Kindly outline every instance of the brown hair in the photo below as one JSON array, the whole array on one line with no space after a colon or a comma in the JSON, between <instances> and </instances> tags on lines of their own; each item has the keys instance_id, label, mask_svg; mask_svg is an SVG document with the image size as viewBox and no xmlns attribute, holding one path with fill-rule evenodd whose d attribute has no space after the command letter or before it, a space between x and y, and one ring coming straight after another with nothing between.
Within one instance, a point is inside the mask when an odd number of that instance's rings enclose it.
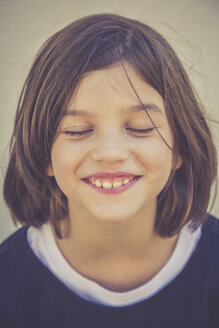
<instances>
[{"instance_id":1,"label":"brown hair","mask_svg":"<svg viewBox=\"0 0 219 328\"><path fill-rule=\"evenodd\" d=\"M13 135L11 143L11 155L5 179L4 190L4 197L11 211L14 222L18 221L23 224L39 227L49 219L54 225L59 238L59 221L68 215L67 199L56 183L54 177L48 177L45 170L50 162L51 149L58 125L78 83L85 73L106 67L119 62L129 62L152 87L157 90L164 100L166 114L172 131L174 143L173 156L180 154L183 160L182 166L177 170L173 171L167 184L158 197L158 205L155 226L156 231L162 236L170 236L178 232L185 223L190 222L194 229L205 219L210 195L211 186L216 176L217 165L216 152L209 129L186 72L173 50L163 37L150 27L138 21L112 14L100 14L85 17L74 22L55 34L47 40L40 50L25 82L18 104Z\"/></svg>"}]
</instances>

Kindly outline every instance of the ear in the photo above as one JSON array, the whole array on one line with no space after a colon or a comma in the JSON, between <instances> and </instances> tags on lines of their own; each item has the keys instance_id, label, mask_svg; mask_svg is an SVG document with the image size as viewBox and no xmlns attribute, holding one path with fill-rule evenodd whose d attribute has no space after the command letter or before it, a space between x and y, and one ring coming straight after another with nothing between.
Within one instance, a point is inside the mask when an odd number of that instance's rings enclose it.
<instances>
[{"instance_id":1,"label":"ear","mask_svg":"<svg viewBox=\"0 0 219 328\"><path fill-rule=\"evenodd\" d=\"M54 177L54 173L53 168L51 162L47 167L46 171L47 175L52 177L53 175Z\"/></svg>"},{"instance_id":2,"label":"ear","mask_svg":"<svg viewBox=\"0 0 219 328\"><path fill-rule=\"evenodd\" d=\"M182 166L183 162L183 160L181 156L179 155L178 155L174 157L173 160L173 165L174 165L173 169L177 170L178 169Z\"/></svg>"}]
</instances>

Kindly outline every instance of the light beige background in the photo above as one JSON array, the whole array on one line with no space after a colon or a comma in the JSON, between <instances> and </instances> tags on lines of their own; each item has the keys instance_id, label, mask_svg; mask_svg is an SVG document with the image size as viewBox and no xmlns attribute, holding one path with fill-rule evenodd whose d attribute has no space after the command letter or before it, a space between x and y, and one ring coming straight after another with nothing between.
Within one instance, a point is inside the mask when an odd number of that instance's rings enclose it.
<instances>
[{"instance_id":1,"label":"light beige background","mask_svg":"<svg viewBox=\"0 0 219 328\"><path fill-rule=\"evenodd\" d=\"M182 60L197 89L202 100L205 104L209 117L219 120L219 13L219 0L107 0L12 0L0 0L0 61L1 65L0 82L0 141L0 162L1 168L0 181L1 189L8 158L8 148L18 96L27 73L31 65L33 58L41 45L49 36L75 19L89 14L106 12L115 13L138 19L152 26L162 33L174 47ZM16 229L12 224L8 210L4 204L1 191L0 196L0 241ZM219 127L214 124L213 130L216 140L219 140ZM219 199L211 212L219 216Z\"/></svg>"}]
</instances>

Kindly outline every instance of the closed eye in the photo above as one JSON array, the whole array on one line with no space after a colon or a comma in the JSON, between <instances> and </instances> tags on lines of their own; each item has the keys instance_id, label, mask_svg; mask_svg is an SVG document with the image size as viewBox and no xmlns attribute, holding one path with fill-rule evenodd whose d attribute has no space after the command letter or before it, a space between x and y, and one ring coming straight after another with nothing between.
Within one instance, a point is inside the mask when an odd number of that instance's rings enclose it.
<instances>
[{"instance_id":1,"label":"closed eye","mask_svg":"<svg viewBox=\"0 0 219 328\"><path fill-rule=\"evenodd\" d=\"M126 128L126 130L130 131L132 134L140 136L144 136L148 134L154 130L156 128L154 127L146 129L138 129L130 128ZM64 134L73 137L78 137L86 135L92 132L94 130L90 129L89 130L77 131L64 131Z\"/></svg>"},{"instance_id":2,"label":"closed eye","mask_svg":"<svg viewBox=\"0 0 219 328\"><path fill-rule=\"evenodd\" d=\"M65 134L69 136L82 136L90 133L94 130L90 129L89 130L79 131L64 131L64 135Z\"/></svg>"},{"instance_id":3,"label":"closed eye","mask_svg":"<svg viewBox=\"0 0 219 328\"><path fill-rule=\"evenodd\" d=\"M143 136L148 134L154 130L156 128L154 127L146 129L140 129L126 128L126 130L127 130L134 134L139 135L143 135Z\"/></svg>"}]
</instances>

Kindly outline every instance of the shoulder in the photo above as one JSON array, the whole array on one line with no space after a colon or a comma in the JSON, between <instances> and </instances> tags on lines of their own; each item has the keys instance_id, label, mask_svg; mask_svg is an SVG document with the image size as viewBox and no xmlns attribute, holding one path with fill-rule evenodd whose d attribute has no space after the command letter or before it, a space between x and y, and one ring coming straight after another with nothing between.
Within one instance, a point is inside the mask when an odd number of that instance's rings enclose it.
<instances>
[{"instance_id":1,"label":"shoulder","mask_svg":"<svg viewBox=\"0 0 219 328\"><path fill-rule=\"evenodd\" d=\"M3 263L8 261L12 257L13 257L21 251L21 249L25 248L25 244L26 234L28 228L26 227L22 227L10 236L4 241L0 244L0 268L1 268Z\"/></svg>"},{"instance_id":2,"label":"shoulder","mask_svg":"<svg viewBox=\"0 0 219 328\"><path fill-rule=\"evenodd\" d=\"M17 291L27 284L27 277L29 282L31 282L33 277L33 272L35 272L37 267L43 266L32 251L28 243L27 238L27 233L28 227L22 227L5 240L0 246L0 288L1 292L4 291L7 295L7 290L13 292ZM2 299L0 296L0 301Z\"/></svg>"},{"instance_id":3,"label":"shoulder","mask_svg":"<svg viewBox=\"0 0 219 328\"><path fill-rule=\"evenodd\" d=\"M188 263L183 272L187 274L186 278L190 277L192 279L193 283L198 284L207 290L215 290L219 298L219 220L212 215L208 215L201 227L201 236Z\"/></svg>"},{"instance_id":4,"label":"shoulder","mask_svg":"<svg viewBox=\"0 0 219 328\"><path fill-rule=\"evenodd\" d=\"M209 273L208 278L208 307L210 320L209 323L209 327L216 327L215 322L218 328L219 316L218 308L219 302L219 220L216 218L210 215L203 224L202 229L202 236L200 242L203 245L202 250L202 254L204 254L204 258L206 259L206 263L205 270L208 270Z\"/></svg>"},{"instance_id":5,"label":"shoulder","mask_svg":"<svg viewBox=\"0 0 219 328\"><path fill-rule=\"evenodd\" d=\"M209 215L206 219L202 226L202 232L200 241L197 247L197 252L200 256L200 257L208 268L211 273L215 278L219 286L219 220L215 217L211 215Z\"/></svg>"},{"instance_id":6,"label":"shoulder","mask_svg":"<svg viewBox=\"0 0 219 328\"><path fill-rule=\"evenodd\" d=\"M219 238L219 219L218 219L214 216L212 215L208 215L208 216L203 224L202 229L205 232L212 234L216 237Z\"/></svg>"},{"instance_id":7,"label":"shoulder","mask_svg":"<svg viewBox=\"0 0 219 328\"><path fill-rule=\"evenodd\" d=\"M196 255L198 255L200 267L200 274L202 275L208 272L209 295L212 294L217 298L217 302L219 302L219 221L215 216L209 215L205 221L202 226L202 233L200 241L197 247Z\"/></svg>"},{"instance_id":8,"label":"shoulder","mask_svg":"<svg viewBox=\"0 0 219 328\"><path fill-rule=\"evenodd\" d=\"M217 263L215 263L219 268L219 219L211 215L209 215L206 219L202 225L201 232L202 230L200 242L199 243L197 249L200 253L204 254L207 260L217 260Z\"/></svg>"},{"instance_id":9,"label":"shoulder","mask_svg":"<svg viewBox=\"0 0 219 328\"><path fill-rule=\"evenodd\" d=\"M31 250L28 246L27 239L26 240L27 227L22 227L5 240L0 246L0 289L3 290L7 284L12 286L14 284L13 281L22 277L22 271L24 271L27 266L27 259L29 258Z\"/></svg>"},{"instance_id":10,"label":"shoulder","mask_svg":"<svg viewBox=\"0 0 219 328\"><path fill-rule=\"evenodd\" d=\"M202 239L207 240L208 240L208 246L211 247L219 247L219 219L211 215L209 215L206 219L202 226Z\"/></svg>"},{"instance_id":11,"label":"shoulder","mask_svg":"<svg viewBox=\"0 0 219 328\"><path fill-rule=\"evenodd\" d=\"M20 304L20 300L17 296L22 292L23 286L24 274L26 270L24 265L26 256L25 254L27 251L28 245L26 242L26 235L27 227L22 227L1 243L0 248L0 291L1 289L0 298L0 322L8 322L7 318L10 318L9 311L10 308L15 308L14 299L17 304Z\"/></svg>"},{"instance_id":12,"label":"shoulder","mask_svg":"<svg viewBox=\"0 0 219 328\"><path fill-rule=\"evenodd\" d=\"M23 227L17 231L4 241L0 246L0 324L1 327L1 323L2 317L11 318L15 321L23 320L24 318L23 313L31 320L33 308L37 303L42 304L42 300L45 298L44 291L49 288L52 289L53 285L52 283L54 279L51 279L51 275L48 274L47 269L34 254L29 245L27 239L27 231L28 227Z\"/></svg>"},{"instance_id":13,"label":"shoulder","mask_svg":"<svg viewBox=\"0 0 219 328\"><path fill-rule=\"evenodd\" d=\"M23 227L19 229L11 235L5 240L0 244L0 261L9 253L14 251L12 250L18 250L17 246L21 247L26 237L26 234L28 227Z\"/></svg>"}]
</instances>

